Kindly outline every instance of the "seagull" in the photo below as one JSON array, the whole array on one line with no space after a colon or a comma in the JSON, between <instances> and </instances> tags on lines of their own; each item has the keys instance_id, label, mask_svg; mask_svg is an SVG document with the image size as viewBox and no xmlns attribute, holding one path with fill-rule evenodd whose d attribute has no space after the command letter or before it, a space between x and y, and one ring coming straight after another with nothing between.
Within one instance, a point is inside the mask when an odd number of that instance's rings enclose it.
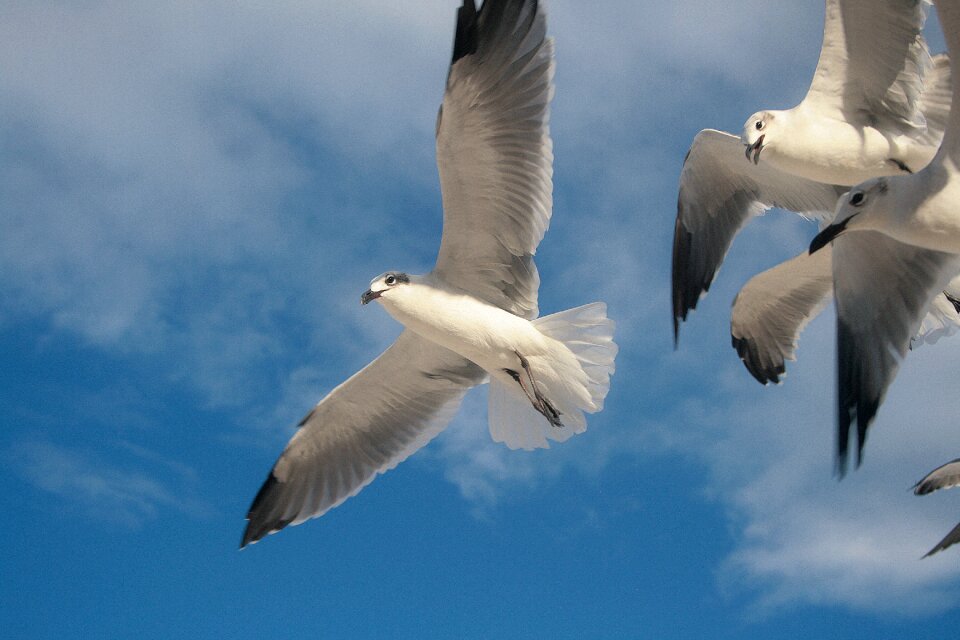
<instances>
[{"instance_id":1,"label":"seagull","mask_svg":"<svg viewBox=\"0 0 960 640\"><path fill-rule=\"evenodd\" d=\"M751 375L761 384L780 383L785 373L785 360L795 360L799 337L805 326L826 307L833 295L832 249L828 246L811 255L806 251L751 278L741 289L734 300L731 313L731 334L733 346ZM943 292L935 297L916 334L911 341L911 349L923 344L935 344L940 338L952 335L960 329L960 276L949 282ZM871 242L879 253L896 242L880 233L863 231L873 237Z\"/></svg>"},{"instance_id":2,"label":"seagull","mask_svg":"<svg viewBox=\"0 0 960 640\"><path fill-rule=\"evenodd\" d=\"M681 172L672 261L672 294L674 341L678 341L679 326L710 286L737 232L755 216L775 206L827 224L832 218L838 198L852 185L874 176L911 173L925 166L934 156L946 122L951 97L949 60L942 55L931 58L921 33L926 16L920 1L890 0L827 0L822 50L812 81L803 102L786 111L762 110L748 118L740 137L707 128L694 138Z\"/></svg>"},{"instance_id":3,"label":"seagull","mask_svg":"<svg viewBox=\"0 0 960 640\"><path fill-rule=\"evenodd\" d=\"M452 59L435 133L445 226L434 270L422 276L391 270L372 280L360 303L377 302L406 328L385 352L322 399L302 421L251 504L240 548L291 525L319 516L360 491L377 475L394 467L437 435L451 421L467 389L489 381L488 418L492 438L512 448L533 449L586 430L584 414L601 411L618 351L604 303L593 303L538 319L538 273L532 257L549 224L552 208L552 145L548 129L548 111L553 92L553 40L546 37L546 13L536 0L486 0L478 12L473 0L464 0L458 12Z\"/></svg>"},{"instance_id":4,"label":"seagull","mask_svg":"<svg viewBox=\"0 0 960 640\"><path fill-rule=\"evenodd\" d=\"M960 485L960 459L956 459L935 469L917 483L913 488L915 495L925 495L940 489L950 488ZM934 547L923 557L928 557L960 541L960 524L958 524Z\"/></svg>"},{"instance_id":5,"label":"seagull","mask_svg":"<svg viewBox=\"0 0 960 640\"><path fill-rule=\"evenodd\" d=\"M815 237L810 246L811 255L833 241L832 268L837 317L838 406L837 471L842 477L846 469L851 426L857 425L857 462L860 466L867 431L932 300L960 271L960 179L960 109L952 109L940 149L927 167L913 175L878 177L859 184L839 200L835 220ZM960 1L935 2L951 58L960 55ZM862 231L880 232L893 240L878 251L873 236ZM955 105L960 87L954 86L953 99Z\"/></svg>"}]
</instances>

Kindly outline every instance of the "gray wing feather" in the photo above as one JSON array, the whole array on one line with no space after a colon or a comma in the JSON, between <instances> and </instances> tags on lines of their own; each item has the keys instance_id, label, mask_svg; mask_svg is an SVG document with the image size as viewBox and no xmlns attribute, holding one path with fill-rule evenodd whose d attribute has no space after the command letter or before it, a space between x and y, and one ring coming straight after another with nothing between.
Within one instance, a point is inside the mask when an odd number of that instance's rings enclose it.
<instances>
[{"instance_id":1,"label":"gray wing feather","mask_svg":"<svg viewBox=\"0 0 960 640\"><path fill-rule=\"evenodd\" d=\"M956 459L935 469L914 485L914 493L917 495L925 495L941 489L951 488L960 485L960 459Z\"/></svg>"},{"instance_id":2,"label":"gray wing feather","mask_svg":"<svg viewBox=\"0 0 960 640\"><path fill-rule=\"evenodd\" d=\"M948 124L952 97L952 85L950 61L947 54L940 54L932 58L932 65L923 78L923 91L919 99L918 109L923 114L927 127L917 139L921 142L928 145L939 145L942 140Z\"/></svg>"},{"instance_id":3,"label":"gray wing feather","mask_svg":"<svg viewBox=\"0 0 960 640\"><path fill-rule=\"evenodd\" d=\"M815 182L784 173L765 163L755 164L744 158L744 148L737 136L707 128L697 135L686 158L681 172L672 260L672 297L675 340L679 329L679 324L697 304L701 296L707 292L735 236L750 219L773 206L796 212L806 217L825 219L831 218L838 198L847 188Z\"/></svg>"},{"instance_id":4,"label":"gray wing feather","mask_svg":"<svg viewBox=\"0 0 960 640\"><path fill-rule=\"evenodd\" d=\"M958 523L940 542L924 556L928 557L951 546L960 541L960 523Z\"/></svg>"},{"instance_id":5,"label":"gray wing feather","mask_svg":"<svg viewBox=\"0 0 960 640\"><path fill-rule=\"evenodd\" d=\"M357 493L377 475L391 469L427 443L443 429L455 413L466 390L485 380L485 372L469 361L408 331L404 331L393 345L366 367L329 393L305 418L279 458L250 507L241 548L283 528L319 516Z\"/></svg>"},{"instance_id":6,"label":"gray wing feather","mask_svg":"<svg viewBox=\"0 0 960 640\"><path fill-rule=\"evenodd\" d=\"M921 32L926 18L926 6L930 3L917 0L827 0L822 49L811 85L804 100L842 109L849 122L878 125L885 129L911 131L924 125L918 106L923 86L923 77L932 62Z\"/></svg>"},{"instance_id":7,"label":"gray wing feather","mask_svg":"<svg viewBox=\"0 0 960 640\"><path fill-rule=\"evenodd\" d=\"M734 300L731 316L731 332L732 342L747 369L761 384L778 383L785 370L785 359L794 360L799 336L805 326L829 303L833 285L831 250L829 246L811 255L805 252L750 279Z\"/></svg>"},{"instance_id":8,"label":"gray wing feather","mask_svg":"<svg viewBox=\"0 0 960 640\"><path fill-rule=\"evenodd\" d=\"M932 471L914 486L914 494L919 495L925 495L938 490L960 486L960 459L956 459L943 465ZM947 548L960 541L960 524L958 524L934 547L924 556L927 557Z\"/></svg>"},{"instance_id":9,"label":"gray wing feather","mask_svg":"<svg viewBox=\"0 0 960 640\"><path fill-rule=\"evenodd\" d=\"M467 0L461 10L454 53L437 127L437 153L444 210L444 230L435 270L444 280L492 304L529 319L538 315L537 294L540 280L532 257L548 226L552 208L552 145L548 129L549 104L553 93L553 42L546 37L545 13L536 1L487 0L478 13L473 11L473 0Z\"/></svg>"},{"instance_id":10,"label":"gray wing feather","mask_svg":"<svg viewBox=\"0 0 960 640\"><path fill-rule=\"evenodd\" d=\"M960 270L960 263L954 255L907 245L882 235L853 231L834 240L833 255L834 290L837 310L838 416L837 447L837 473L845 474L851 426L857 425L857 462L859 466L868 429L899 366L932 300Z\"/></svg>"}]
</instances>

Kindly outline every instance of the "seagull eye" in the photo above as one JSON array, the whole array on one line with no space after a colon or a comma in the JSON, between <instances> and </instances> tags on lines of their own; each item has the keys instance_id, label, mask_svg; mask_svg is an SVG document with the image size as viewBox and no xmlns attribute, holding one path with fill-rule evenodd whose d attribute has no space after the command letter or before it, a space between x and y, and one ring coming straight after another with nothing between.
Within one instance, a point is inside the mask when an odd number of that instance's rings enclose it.
<instances>
[{"instance_id":1,"label":"seagull eye","mask_svg":"<svg viewBox=\"0 0 960 640\"><path fill-rule=\"evenodd\" d=\"M863 204L865 197L863 192L858 191L851 195L849 202L852 206L859 206Z\"/></svg>"},{"instance_id":2,"label":"seagull eye","mask_svg":"<svg viewBox=\"0 0 960 640\"><path fill-rule=\"evenodd\" d=\"M758 119L755 123L755 129L759 131L763 129L764 125L764 121Z\"/></svg>"},{"instance_id":3,"label":"seagull eye","mask_svg":"<svg viewBox=\"0 0 960 640\"><path fill-rule=\"evenodd\" d=\"M392 286L396 283L397 279L394 275L388 275L385 279L384 281L386 285L391 286Z\"/></svg>"}]
</instances>

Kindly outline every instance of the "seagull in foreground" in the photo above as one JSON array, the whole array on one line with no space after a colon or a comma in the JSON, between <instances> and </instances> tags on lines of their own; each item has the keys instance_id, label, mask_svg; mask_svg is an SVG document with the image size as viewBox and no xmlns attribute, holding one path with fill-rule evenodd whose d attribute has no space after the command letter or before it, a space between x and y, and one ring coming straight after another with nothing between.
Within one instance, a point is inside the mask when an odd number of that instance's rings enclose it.
<instances>
[{"instance_id":1,"label":"seagull in foreground","mask_svg":"<svg viewBox=\"0 0 960 640\"><path fill-rule=\"evenodd\" d=\"M931 59L921 32L925 19L924 6L917 0L827 0L822 50L812 81L803 102L786 111L760 111L748 119L740 137L707 128L698 134L690 148L681 173L672 262L672 301L675 345L680 325L710 286L737 232L754 217L774 206L825 222L830 222L838 198L851 186L874 176L911 173L925 166L935 155L949 111L950 97L949 61L943 55Z\"/></svg>"},{"instance_id":2,"label":"seagull in foreground","mask_svg":"<svg viewBox=\"0 0 960 640\"><path fill-rule=\"evenodd\" d=\"M780 383L785 373L785 360L795 360L799 337L806 325L821 312L833 295L832 249L828 246L811 255L807 251L751 278L741 289L734 300L731 313L731 331L732 343L748 371L762 384ZM952 335L960 329L960 276L950 282L942 293L936 296L911 343L911 349L923 344L935 344L940 338ZM873 237L870 241L878 252L884 252L886 246L897 242L880 233L863 231Z\"/></svg>"},{"instance_id":3,"label":"seagull in foreground","mask_svg":"<svg viewBox=\"0 0 960 640\"><path fill-rule=\"evenodd\" d=\"M486 0L478 12L472 0L465 0L459 10L451 65L437 124L437 152L444 212L444 228L436 266L426 276L390 271L373 279L360 302L378 302L406 328L392 346L369 365L330 392L303 420L250 506L241 548L281 529L321 515L361 490L378 474L391 469L436 436L454 415L467 389L489 380L488 418L492 437L512 448L547 447L549 440L562 441L586 429L584 415L602 410L617 349L604 303L595 303L537 319L539 277L532 257L547 228L552 210L552 145L548 130L548 110L553 91L553 40L546 37L546 14L536 0Z\"/></svg>"},{"instance_id":4,"label":"seagull in foreground","mask_svg":"<svg viewBox=\"0 0 960 640\"><path fill-rule=\"evenodd\" d=\"M913 488L915 495L925 495L941 489L950 488L960 485L960 459L956 459L935 469L917 483ZM960 541L960 524L958 524L934 547L923 557L928 557Z\"/></svg>"},{"instance_id":5,"label":"seagull in foreground","mask_svg":"<svg viewBox=\"0 0 960 640\"><path fill-rule=\"evenodd\" d=\"M837 473L845 474L851 426L857 425L857 466L861 461L867 431L932 300L960 271L960 164L960 109L952 109L942 143L932 163L914 175L873 178L855 187L839 201L835 220L815 237L810 246L811 255L834 240L832 266L837 317L838 406ZM960 0L935 2L951 58L960 55ZM881 232L894 241L878 250L873 235L861 231ZM952 103L956 104L960 87L954 86Z\"/></svg>"}]
</instances>

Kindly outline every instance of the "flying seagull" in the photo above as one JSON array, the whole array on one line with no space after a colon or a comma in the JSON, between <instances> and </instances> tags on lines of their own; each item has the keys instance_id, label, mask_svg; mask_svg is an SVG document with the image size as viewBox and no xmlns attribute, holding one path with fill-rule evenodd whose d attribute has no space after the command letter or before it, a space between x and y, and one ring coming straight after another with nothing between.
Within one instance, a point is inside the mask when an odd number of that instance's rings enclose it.
<instances>
[{"instance_id":1,"label":"flying seagull","mask_svg":"<svg viewBox=\"0 0 960 640\"><path fill-rule=\"evenodd\" d=\"M451 64L437 124L437 153L444 213L444 228L436 266L426 276L391 271L374 278L360 302L377 302L406 327L394 344L367 366L332 391L304 418L250 506L241 548L281 529L321 515L361 490L378 474L391 469L436 436L454 415L467 389L489 380L488 420L492 437L512 448L547 447L549 440L562 441L586 429L583 413L599 412L607 393L617 348L604 303L595 303L537 319L539 276L532 257L547 228L552 211L552 145L548 130L548 110L553 91L553 40L546 37L546 13L536 0L486 0L478 12L472 0L465 0L459 10Z\"/></svg>"},{"instance_id":2,"label":"flying seagull","mask_svg":"<svg viewBox=\"0 0 960 640\"><path fill-rule=\"evenodd\" d=\"M960 459L956 459L935 469L917 483L914 487L915 495L925 495L941 489L950 488L960 485ZM958 524L934 547L923 557L928 557L960 541L960 524Z\"/></svg>"},{"instance_id":3,"label":"flying seagull","mask_svg":"<svg viewBox=\"0 0 960 640\"><path fill-rule=\"evenodd\" d=\"M828 304L833 295L832 249L828 246L811 255L806 251L751 278L741 289L734 300L731 312L731 334L733 346L751 375L762 384L779 383L785 373L785 360L795 360L799 337L804 328ZM936 296L911 343L911 348L924 344L935 344L940 338L952 335L960 328L960 276L950 282L942 293ZM871 236L876 251L883 251L887 244L896 242L881 233L862 231Z\"/></svg>"},{"instance_id":4,"label":"flying seagull","mask_svg":"<svg viewBox=\"0 0 960 640\"><path fill-rule=\"evenodd\" d=\"M690 148L681 173L672 262L672 307L675 344L678 338L679 326L710 286L737 232L755 216L774 206L829 223L838 198L851 186L873 176L910 173L923 167L934 157L948 115L950 95L949 63L945 55L931 59L921 32L925 19L924 5L917 0L827 0L822 49L812 81L804 100L788 111L763 110L748 118L740 137L710 129L699 132Z\"/></svg>"},{"instance_id":5,"label":"flying seagull","mask_svg":"<svg viewBox=\"0 0 960 640\"><path fill-rule=\"evenodd\" d=\"M858 185L839 201L835 220L815 237L809 249L812 254L834 240L832 266L837 316L838 405L837 472L845 473L851 427L857 426L857 462L859 466L868 429L931 301L960 270L960 178L957 167L960 162L960 109L952 109L940 149L929 165L914 175L879 177ZM960 55L960 2L955 0L935 2L951 58ZM860 232L873 231L885 234L891 240L878 250L873 235ZM953 101L955 105L960 87L954 85Z\"/></svg>"}]
</instances>

